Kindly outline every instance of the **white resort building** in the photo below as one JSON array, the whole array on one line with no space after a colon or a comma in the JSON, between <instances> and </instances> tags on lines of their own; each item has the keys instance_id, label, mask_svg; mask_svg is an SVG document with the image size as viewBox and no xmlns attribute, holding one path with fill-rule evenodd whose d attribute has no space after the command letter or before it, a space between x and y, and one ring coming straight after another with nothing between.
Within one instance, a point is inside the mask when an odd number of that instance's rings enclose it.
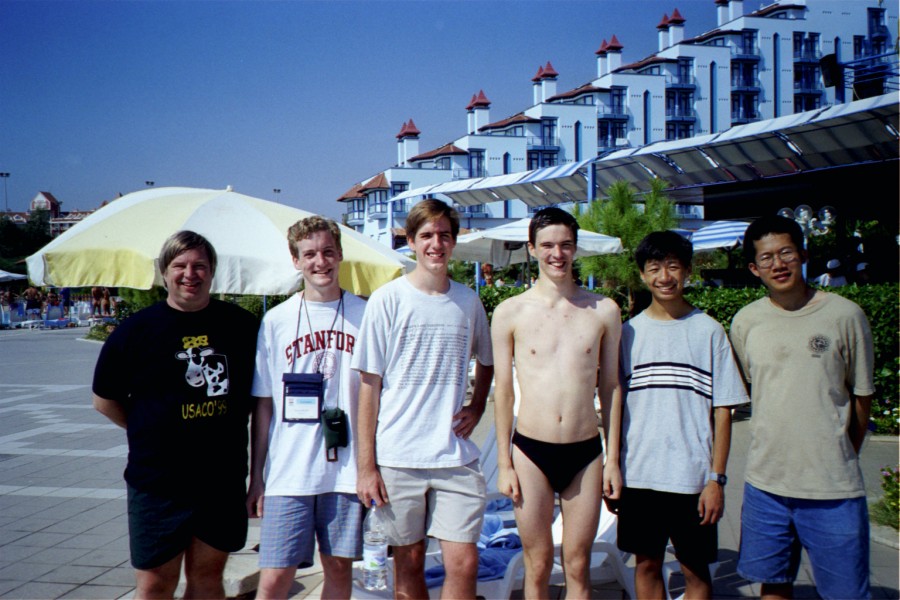
<instances>
[{"instance_id":1,"label":"white resort building","mask_svg":"<svg viewBox=\"0 0 900 600\"><path fill-rule=\"evenodd\" d=\"M689 9L717 11L717 28L689 36L686 17L675 7L657 23L658 52L641 60L626 62L624 45L615 34L601 41L596 54L596 77L572 90L558 90L559 74L549 61L532 77L533 105L514 115L497 120L485 90L473 95L468 105L466 134L435 149L420 149L421 132L411 118L397 133L397 164L362 180L337 200L346 204L344 223L394 248L405 243L403 226L406 213L425 194L410 196L409 192L440 185L431 195L456 203L450 191L471 186L473 178L514 179L530 170L570 165L570 172L587 166L591 197L603 196L604 178L594 176L605 163L621 164L620 157L661 147L672 149L694 148L717 169L719 180L703 176L679 186L672 195L684 227L693 228L709 218L712 191L701 186L711 183L745 185L748 179L788 173L779 169L761 173L752 156L731 171L699 146L736 127L750 125L762 129L769 120L776 124L773 136L778 136L782 117L842 105L858 99L892 94L896 103L897 59L894 41L897 30L896 3L873 0L834 1L816 0L779 0L752 12L745 0L712 0L688 3ZM463 228L487 228L529 215L537 204L514 194L492 194L498 201L458 204ZM659 164L667 163L674 173L685 173L663 150L651 153ZM867 162L857 156L839 162L831 167ZM734 216L714 201L717 218ZM561 193L558 204L586 199ZM803 171L802 160L786 162L797 172ZM642 162L638 166L656 176L652 168ZM822 165L811 165L810 171L822 171Z\"/></svg>"}]
</instances>

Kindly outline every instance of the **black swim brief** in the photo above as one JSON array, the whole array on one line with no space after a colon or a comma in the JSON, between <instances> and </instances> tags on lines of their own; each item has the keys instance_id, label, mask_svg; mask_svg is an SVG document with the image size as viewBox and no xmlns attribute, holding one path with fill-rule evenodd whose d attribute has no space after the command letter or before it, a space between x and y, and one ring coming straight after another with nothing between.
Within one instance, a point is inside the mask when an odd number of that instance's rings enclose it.
<instances>
[{"instance_id":1,"label":"black swim brief","mask_svg":"<svg viewBox=\"0 0 900 600\"><path fill-rule=\"evenodd\" d=\"M545 476L554 492L561 493L569 486L576 476L598 457L602 454L602 442L599 434L589 439L571 443L552 443L533 439L514 431L512 438L512 444L519 448L541 471Z\"/></svg>"}]
</instances>

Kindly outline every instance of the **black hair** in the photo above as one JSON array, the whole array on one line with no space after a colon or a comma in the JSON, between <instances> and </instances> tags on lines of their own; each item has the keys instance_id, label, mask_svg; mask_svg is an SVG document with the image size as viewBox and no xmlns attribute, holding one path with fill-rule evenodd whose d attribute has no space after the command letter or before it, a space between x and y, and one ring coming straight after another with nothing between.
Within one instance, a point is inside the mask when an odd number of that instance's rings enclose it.
<instances>
[{"instance_id":1,"label":"black hair","mask_svg":"<svg viewBox=\"0 0 900 600\"><path fill-rule=\"evenodd\" d=\"M533 216L529 225L528 240L531 245L535 246L537 232L546 227L559 224L568 227L572 233L573 237L573 242L577 244L577 234L579 226L576 220L572 214L566 211L556 207L548 207L540 210Z\"/></svg>"},{"instance_id":2,"label":"black hair","mask_svg":"<svg viewBox=\"0 0 900 600\"><path fill-rule=\"evenodd\" d=\"M798 251L804 250L803 233L799 224L792 219L778 215L759 217L749 225L744 235L744 240L742 250L743 256L747 264L755 263L756 257L755 242L770 234L788 234Z\"/></svg>"},{"instance_id":3,"label":"black hair","mask_svg":"<svg viewBox=\"0 0 900 600\"><path fill-rule=\"evenodd\" d=\"M675 257L685 268L690 269L693 255L693 247L691 242L681 235L673 231L657 231L649 234L642 239L635 250L634 257L640 270L643 272L645 265L648 260L662 261L671 256Z\"/></svg>"}]
</instances>

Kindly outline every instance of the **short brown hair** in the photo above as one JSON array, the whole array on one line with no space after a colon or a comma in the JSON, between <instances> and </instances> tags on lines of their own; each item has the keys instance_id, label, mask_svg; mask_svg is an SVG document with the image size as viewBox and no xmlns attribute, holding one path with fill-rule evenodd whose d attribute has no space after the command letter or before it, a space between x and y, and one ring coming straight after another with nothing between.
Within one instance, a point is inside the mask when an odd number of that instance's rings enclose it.
<instances>
[{"instance_id":1,"label":"short brown hair","mask_svg":"<svg viewBox=\"0 0 900 600\"><path fill-rule=\"evenodd\" d=\"M299 241L308 238L314 233L320 231L325 231L331 234L338 250L342 252L340 227L334 222L335 221L316 215L296 221L288 230L287 237L290 251L293 258L299 259L298 251L296 246Z\"/></svg>"},{"instance_id":2,"label":"short brown hair","mask_svg":"<svg viewBox=\"0 0 900 600\"><path fill-rule=\"evenodd\" d=\"M417 203L409 212L405 220L406 235L408 239L415 239L416 234L421 227L427 222L436 221L443 217L447 217L450 223L452 237L454 241L457 239L460 227L460 222L458 212L450 205L440 200L430 198Z\"/></svg>"},{"instance_id":3,"label":"short brown hair","mask_svg":"<svg viewBox=\"0 0 900 600\"><path fill-rule=\"evenodd\" d=\"M164 276L169 265L177 256L189 250L200 248L204 249L210 264L210 268L213 275L215 274L217 263L217 257L215 249L209 241L202 235L192 231L186 230L182 230L170 236L165 242L160 252L158 260L158 266L160 273Z\"/></svg>"}]
</instances>

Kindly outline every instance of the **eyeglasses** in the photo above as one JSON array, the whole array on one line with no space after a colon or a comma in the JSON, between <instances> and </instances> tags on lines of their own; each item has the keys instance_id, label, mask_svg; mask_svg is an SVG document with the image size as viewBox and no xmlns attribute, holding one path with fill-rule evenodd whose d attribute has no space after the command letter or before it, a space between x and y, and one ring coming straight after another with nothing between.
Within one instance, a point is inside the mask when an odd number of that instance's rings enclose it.
<instances>
[{"instance_id":1,"label":"eyeglasses","mask_svg":"<svg viewBox=\"0 0 900 600\"><path fill-rule=\"evenodd\" d=\"M773 267L776 256L784 264L788 264L799 260L799 254L797 250L792 248L785 248L774 254L765 254L757 257L755 263L759 268L768 269Z\"/></svg>"}]
</instances>

